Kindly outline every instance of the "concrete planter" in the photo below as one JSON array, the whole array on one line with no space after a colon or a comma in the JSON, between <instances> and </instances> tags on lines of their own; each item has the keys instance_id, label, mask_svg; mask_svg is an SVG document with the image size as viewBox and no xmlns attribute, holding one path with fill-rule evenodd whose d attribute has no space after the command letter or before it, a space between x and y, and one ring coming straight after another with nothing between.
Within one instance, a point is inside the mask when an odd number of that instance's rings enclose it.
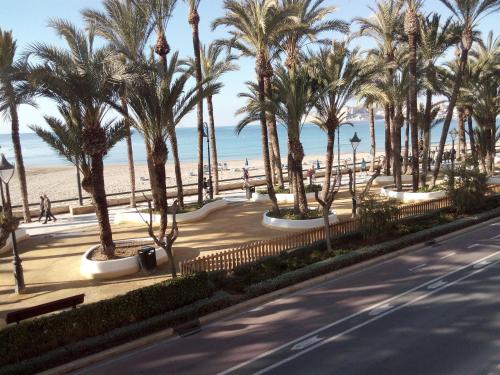
<instances>
[{"instance_id":1,"label":"concrete planter","mask_svg":"<svg viewBox=\"0 0 500 375\"><path fill-rule=\"evenodd\" d=\"M116 278L137 273L140 269L138 258L138 255L126 258L101 261L95 261L90 259L89 256L92 251L101 245L95 245L88 249L83 255L81 259L80 272L83 276L89 279L109 279ZM166 253L162 248L155 249L157 265L165 264L168 261ZM140 239L117 241L114 242L117 244L125 242L128 243L136 241L141 242L148 238L140 238Z\"/></svg>"},{"instance_id":2,"label":"concrete planter","mask_svg":"<svg viewBox=\"0 0 500 375\"><path fill-rule=\"evenodd\" d=\"M289 193L278 193L277 195L276 193L277 202L286 204L295 202L294 201L294 195ZM270 202L270 198L269 198L268 194L254 193L251 200L254 202ZM306 194L306 198L307 200L311 200L315 198L315 194L312 192Z\"/></svg>"},{"instance_id":3,"label":"concrete planter","mask_svg":"<svg viewBox=\"0 0 500 375\"><path fill-rule=\"evenodd\" d=\"M208 203L199 209L191 212L177 214L176 217L178 223L193 222L198 221L204 218L212 212L220 209L225 207L228 203L228 202L222 199L212 202ZM143 218L149 221L149 215L146 213L139 214L138 212L125 212L121 213L118 213L115 215L114 224L131 223L144 223ZM160 215L156 214L153 217L153 223L160 223ZM172 222L172 215L168 215L168 220Z\"/></svg>"},{"instance_id":4,"label":"concrete planter","mask_svg":"<svg viewBox=\"0 0 500 375\"><path fill-rule=\"evenodd\" d=\"M394 184L394 176L389 176L381 175L373 181L373 185L382 186L393 184ZM402 183L412 183L412 176L410 175L402 175Z\"/></svg>"},{"instance_id":5,"label":"concrete planter","mask_svg":"<svg viewBox=\"0 0 500 375\"><path fill-rule=\"evenodd\" d=\"M487 179L487 183L493 185L500 185L500 176L492 176Z\"/></svg>"},{"instance_id":6,"label":"concrete planter","mask_svg":"<svg viewBox=\"0 0 500 375\"><path fill-rule=\"evenodd\" d=\"M442 198L446 196L446 191L442 190L441 191L427 192L420 192L402 191L400 192L396 191L394 185L390 185L382 187L380 191L380 195L383 196L405 202L419 201L423 201L437 199ZM409 187L409 184L404 186Z\"/></svg>"},{"instance_id":7,"label":"concrete planter","mask_svg":"<svg viewBox=\"0 0 500 375\"><path fill-rule=\"evenodd\" d=\"M280 230L287 231L298 231L322 227L324 226L324 222L322 217L320 218L304 220L291 220L287 219L275 218L268 216L269 211L266 211L263 215L262 224L267 227ZM334 211L329 215L329 219L330 225L339 221Z\"/></svg>"},{"instance_id":8,"label":"concrete planter","mask_svg":"<svg viewBox=\"0 0 500 375\"><path fill-rule=\"evenodd\" d=\"M25 229L21 228L18 228L15 232L16 238L16 242L18 243L25 240L29 238L29 236ZM12 250L12 238L10 235L5 244L1 249L0 247L0 254L6 253L11 250Z\"/></svg>"}]
</instances>

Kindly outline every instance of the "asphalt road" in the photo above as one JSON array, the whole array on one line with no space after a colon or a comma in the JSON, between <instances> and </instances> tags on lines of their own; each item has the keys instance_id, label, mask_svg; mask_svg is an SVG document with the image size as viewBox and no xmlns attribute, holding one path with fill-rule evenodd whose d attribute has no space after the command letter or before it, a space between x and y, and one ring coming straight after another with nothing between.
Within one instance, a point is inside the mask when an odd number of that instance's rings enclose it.
<instances>
[{"instance_id":1,"label":"asphalt road","mask_svg":"<svg viewBox=\"0 0 500 375\"><path fill-rule=\"evenodd\" d=\"M500 374L500 218L474 227L447 240L340 277L308 289L303 290L248 311L202 327L201 332L184 338L176 337L156 343L84 368L74 374L219 374L436 374L443 375Z\"/></svg>"}]
</instances>

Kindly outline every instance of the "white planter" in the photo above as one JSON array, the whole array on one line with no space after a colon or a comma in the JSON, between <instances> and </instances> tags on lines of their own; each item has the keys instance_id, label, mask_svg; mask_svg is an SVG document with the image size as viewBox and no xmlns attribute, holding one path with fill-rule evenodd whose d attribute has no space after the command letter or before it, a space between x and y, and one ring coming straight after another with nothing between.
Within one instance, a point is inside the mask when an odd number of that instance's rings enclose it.
<instances>
[{"instance_id":1,"label":"white planter","mask_svg":"<svg viewBox=\"0 0 500 375\"><path fill-rule=\"evenodd\" d=\"M189 222L193 222L198 221L204 218L212 212L225 207L228 203L226 200L222 199L212 202L208 203L199 209L191 212L184 213L180 213L176 215L176 219L178 223ZM115 214L114 224L131 223L144 223L144 219L149 221L149 216L147 213L129 212L123 212ZM153 218L153 223L160 223L160 215L154 213ZM169 222L173 221L172 220L172 215L168 215Z\"/></svg>"},{"instance_id":2,"label":"white planter","mask_svg":"<svg viewBox=\"0 0 500 375\"><path fill-rule=\"evenodd\" d=\"M15 232L16 238L16 242L18 243L25 240L29 238L28 234L24 228L18 228ZM5 253L11 250L12 250L12 238L10 235L7 240L5 245L1 248L0 249L0 254Z\"/></svg>"},{"instance_id":3,"label":"white planter","mask_svg":"<svg viewBox=\"0 0 500 375\"><path fill-rule=\"evenodd\" d=\"M297 231L316 228L324 226L324 221L322 217L320 218L305 220L292 220L277 218L275 218L268 216L268 211L263 214L262 224L267 227L280 230L289 231ZM338 219L335 212L332 212L329 216L329 223L332 224L338 222Z\"/></svg>"},{"instance_id":4,"label":"white planter","mask_svg":"<svg viewBox=\"0 0 500 375\"><path fill-rule=\"evenodd\" d=\"M493 185L500 185L500 176L492 176L487 179L487 183Z\"/></svg>"},{"instance_id":5,"label":"white planter","mask_svg":"<svg viewBox=\"0 0 500 375\"><path fill-rule=\"evenodd\" d=\"M374 185L382 186L387 185L394 184L394 176L379 175L373 182ZM412 176L410 175L402 175L402 183L411 183L412 181Z\"/></svg>"},{"instance_id":6,"label":"white planter","mask_svg":"<svg viewBox=\"0 0 500 375\"><path fill-rule=\"evenodd\" d=\"M383 186L380 191L380 195L383 196L405 202L418 201L423 201L437 199L442 198L446 196L446 191L442 190L441 191L427 192L419 192L403 191L399 192L395 190L394 186Z\"/></svg>"},{"instance_id":7,"label":"white planter","mask_svg":"<svg viewBox=\"0 0 500 375\"><path fill-rule=\"evenodd\" d=\"M293 203L294 201L294 195L289 193L278 193L277 195L276 193L277 202L280 203ZM268 194L254 193L251 200L254 202L269 202L270 200ZM314 192L311 192L306 194L306 199L309 200L316 198Z\"/></svg>"},{"instance_id":8,"label":"white planter","mask_svg":"<svg viewBox=\"0 0 500 375\"><path fill-rule=\"evenodd\" d=\"M89 279L107 279L116 278L136 273L140 270L138 255L126 258L117 259L102 261L96 261L89 259L89 256L92 251L101 245L96 245L88 249L81 257L80 273L85 277ZM155 249L157 265L165 263L168 259L165 250L161 248ZM150 238L142 238L138 239L135 239L119 241L115 241L116 245L123 241L129 243L134 241L141 242Z\"/></svg>"}]
</instances>

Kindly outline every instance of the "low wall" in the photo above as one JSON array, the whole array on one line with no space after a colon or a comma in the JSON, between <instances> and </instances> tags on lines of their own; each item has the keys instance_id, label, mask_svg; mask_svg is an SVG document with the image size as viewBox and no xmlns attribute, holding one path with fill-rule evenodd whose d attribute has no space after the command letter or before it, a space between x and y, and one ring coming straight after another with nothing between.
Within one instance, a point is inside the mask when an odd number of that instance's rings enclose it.
<instances>
[{"instance_id":1,"label":"low wall","mask_svg":"<svg viewBox=\"0 0 500 375\"><path fill-rule=\"evenodd\" d=\"M23 241L29 238L30 237L29 235L24 228L20 228L15 231L16 238L16 242L18 243ZM2 254L12 250L12 239L10 235L5 244L1 249L0 247L0 254Z\"/></svg>"},{"instance_id":2,"label":"low wall","mask_svg":"<svg viewBox=\"0 0 500 375\"><path fill-rule=\"evenodd\" d=\"M396 191L394 186L383 186L380 191L380 195L400 201L405 202L423 201L437 199L442 198L446 196L446 191L443 190L430 192L423 192L401 191Z\"/></svg>"},{"instance_id":3,"label":"low wall","mask_svg":"<svg viewBox=\"0 0 500 375\"><path fill-rule=\"evenodd\" d=\"M268 216L268 211L263 214L262 223L265 226L274 229L285 231L301 231L309 229L318 228L324 226L324 221L322 217L320 218L304 220L292 220L277 218L275 218ZM339 221L335 212L332 212L329 216L329 223L333 224Z\"/></svg>"}]
</instances>

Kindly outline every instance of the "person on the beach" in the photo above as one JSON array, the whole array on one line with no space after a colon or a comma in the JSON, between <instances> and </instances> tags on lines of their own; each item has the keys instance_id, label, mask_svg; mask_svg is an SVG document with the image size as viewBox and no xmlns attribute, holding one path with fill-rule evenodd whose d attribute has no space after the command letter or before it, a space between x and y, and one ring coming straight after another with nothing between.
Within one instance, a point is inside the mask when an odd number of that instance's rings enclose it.
<instances>
[{"instance_id":1,"label":"person on the beach","mask_svg":"<svg viewBox=\"0 0 500 375\"><path fill-rule=\"evenodd\" d=\"M203 188L205 200L209 198L209 190L210 190L208 181L207 180L205 176L203 179Z\"/></svg>"},{"instance_id":2,"label":"person on the beach","mask_svg":"<svg viewBox=\"0 0 500 375\"><path fill-rule=\"evenodd\" d=\"M51 202L49 198L48 198L46 194L43 195L44 200L43 202L45 214L45 221L42 223L45 224L47 223L47 220L53 220L55 223L57 220L53 214L51 212Z\"/></svg>"},{"instance_id":3,"label":"person on the beach","mask_svg":"<svg viewBox=\"0 0 500 375\"><path fill-rule=\"evenodd\" d=\"M361 172L365 172L367 169L367 164L364 158L362 158L361 167Z\"/></svg>"},{"instance_id":4,"label":"person on the beach","mask_svg":"<svg viewBox=\"0 0 500 375\"><path fill-rule=\"evenodd\" d=\"M38 220L38 222L40 222L42 217L43 217L45 213L44 206L44 196L42 195L40 195L40 202L39 206L40 214Z\"/></svg>"}]
</instances>

